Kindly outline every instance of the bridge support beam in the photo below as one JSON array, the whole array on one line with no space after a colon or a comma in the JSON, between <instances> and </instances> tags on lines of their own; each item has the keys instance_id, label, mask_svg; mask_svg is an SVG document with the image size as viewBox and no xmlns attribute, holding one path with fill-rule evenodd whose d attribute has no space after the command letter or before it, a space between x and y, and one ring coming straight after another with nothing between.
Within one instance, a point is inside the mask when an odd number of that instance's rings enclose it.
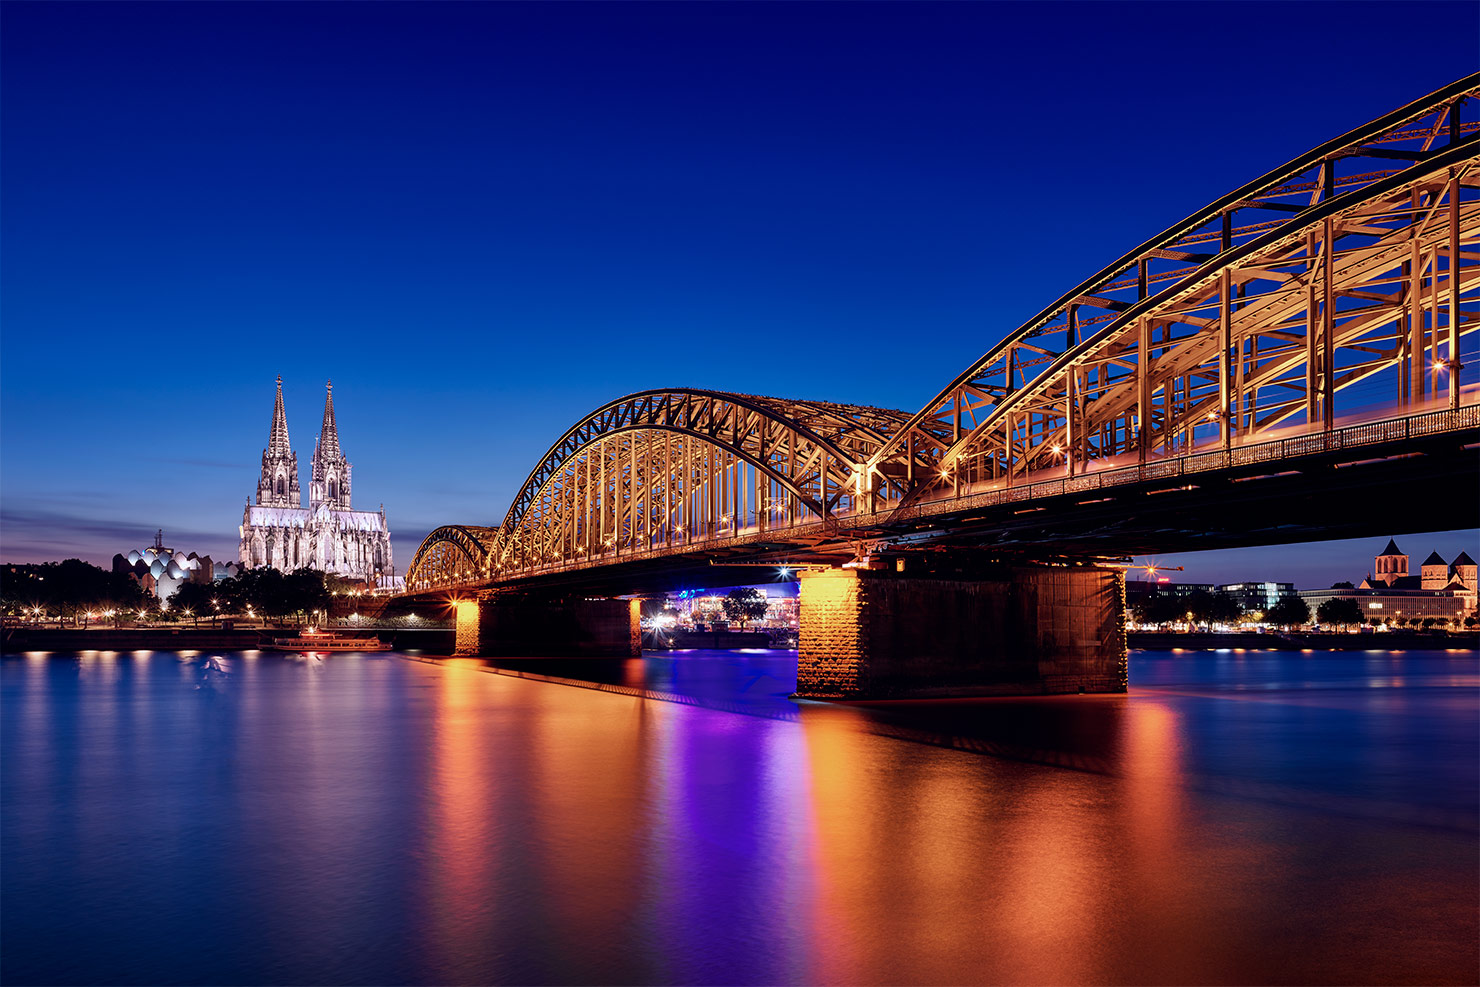
<instances>
[{"instance_id":1,"label":"bridge support beam","mask_svg":"<svg viewBox=\"0 0 1480 987\"><path fill-rule=\"evenodd\" d=\"M804 697L846 699L1126 692L1127 651L1124 618L1124 575L1121 571L1087 566L1014 566L961 576L913 575L880 570L838 569L802 574L800 593L800 630L797 695Z\"/></svg>"},{"instance_id":2,"label":"bridge support beam","mask_svg":"<svg viewBox=\"0 0 1480 987\"><path fill-rule=\"evenodd\" d=\"M642 654L638 600L603 599L550 602L509 595L485 594L476 599L458 603L454 655L496 657L633 657Z\"/></svg>"}]
</instances>

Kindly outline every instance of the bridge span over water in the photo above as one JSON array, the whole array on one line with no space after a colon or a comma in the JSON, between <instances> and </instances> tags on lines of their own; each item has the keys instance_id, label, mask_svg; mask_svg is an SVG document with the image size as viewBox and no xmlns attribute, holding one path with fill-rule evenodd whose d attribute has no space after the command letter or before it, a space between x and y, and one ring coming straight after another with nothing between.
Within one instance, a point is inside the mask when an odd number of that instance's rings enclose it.
<instances>
[{"instance_id":1,"label":"bridge span over water","mask_svg":"<svg viewBox=\"0 0 1480 987\"><path fill-rule=\"evenodd\" d=\"M694 389L647 390L612 401L576 421L537 464L498 527L450 523L427 536L407 572L407 595L469 601L467 650L488 649L490 637L475 618L503 601L660 591L703 571L707 585L754 581L757 563L816 568L803 582L802 691L832 695L919 694L924 680L991 692L1007 679L969 682L987 628L1016 647L1124 655L1123 634L1107 623L1119 576L1094 564L1130 554L1471 526L1480 521L1480 362L1475 351L1480 263L1480 75L1468 77L1309 151L1213 202L1073 286L957 375L917 412ZM977 634L938 644L954 655L931 673L905 671L861 613L932 612L921 579L952 585L945 608L978 622ZM1017 691L1114 688L1114 676L1100 671L1041 672L1014 680ZM828 665L808 686L809 638L820 643L841 620L852 672Z\"/></svg>"}]
</instances>

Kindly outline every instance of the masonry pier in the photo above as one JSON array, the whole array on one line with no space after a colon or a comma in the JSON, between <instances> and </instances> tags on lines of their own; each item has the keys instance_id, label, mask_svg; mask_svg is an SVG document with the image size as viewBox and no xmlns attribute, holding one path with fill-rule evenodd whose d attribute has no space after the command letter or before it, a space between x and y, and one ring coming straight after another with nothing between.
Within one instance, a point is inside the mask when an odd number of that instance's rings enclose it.
<instances>
[{"instance_id":1,"label":"masonry pier","mask_svg":"<svg viewBox=\"0 0 1480 987\"><path fill-rule=\"evenodd\" d=\"M886 570L844 568L805 573L801 576L798 696L843 699L1126 692L1127 678L1123 571L1086 565L999 565L963 572L915 575Z\"/></svg>"},{"instance_id":2,"label":"masonry pier","mask_svg":"<svg viewBox=\"0 0 1480 987\"><path fill-rule=\"evenodd\" d=\"M641 655L641 635L638 600L588 599L553 601L512 594L488 593L457 603L455 655L498 657L636 657Z\"/></svg>"}]
</instances>

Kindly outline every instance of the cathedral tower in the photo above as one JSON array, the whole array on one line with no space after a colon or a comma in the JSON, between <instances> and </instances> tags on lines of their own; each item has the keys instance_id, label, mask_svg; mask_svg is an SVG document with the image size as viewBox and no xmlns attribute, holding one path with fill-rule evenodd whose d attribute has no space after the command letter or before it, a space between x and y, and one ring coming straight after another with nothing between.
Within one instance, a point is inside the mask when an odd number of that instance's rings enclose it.
<instances>
[{"instance_id":1,"label":"cathedral tower","mask_svg":"<svg viewBox=\"0 0 1480 987\"><path fill-rule=\"evenodd\" d=\"M1375 575L1374 582L1381 582L1391 587L1397 580L1408 577L1409 571L1408 555L1402 553L1397 547L1394 540L1390 539L1383 553L1375 558Z\"/></svg>"},{"instance_id":2,"label":"cathedral tower","mask_svg":"<svg viewBox=\"0 0 1480 987\"><path fill-rule=\"evenodd\" d=\"M323 422L311 463L310 507L316 509L323 503L335 510L351 510L350 467L340 448L332 399L332 382L328 382Z\"/></svg>"},{"instance_id":3,"label":"cathedral tower","mask_svg":"<svg viewBox=\"0 0 1480 987\"><path fill-rule=\"evenodd\" d=\"M261 473L256 498L257 505L268 507L301 507L301 499L296 454L291 450L283 400L281 376L278 376L274 411L268 446L262 454Z\"/></svg>"},{"instance_id":4,"label":"cathedral tower","mask_svg":"<svg viewBox=\"0 0 1480 987\"><path fill-rule=\"evenodd\" d=\"M1421 588L1425 590L1442 590L1447 586L1450 580L1450 566L1435 550L1420 566Z\"/></svg>"}]
</instances>

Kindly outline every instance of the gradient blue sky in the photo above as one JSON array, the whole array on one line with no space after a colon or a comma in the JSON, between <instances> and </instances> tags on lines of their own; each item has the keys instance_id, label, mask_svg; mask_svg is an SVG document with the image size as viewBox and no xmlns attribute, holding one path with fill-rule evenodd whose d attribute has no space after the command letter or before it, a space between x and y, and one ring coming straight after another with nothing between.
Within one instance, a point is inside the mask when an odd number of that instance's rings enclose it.
<instances>
[{"instance_id":1,"label":"gradient blue sky","mask_svg":"<svg viewBox=\"0 0 1480 987\"><path fill-rule=\"evenodd\" d=\"M329 377L358 507L386 505L401 569L426 531L443 522L498 524L534 461L584 411L633 389L684 385L918 409L950 378L1048 301L1137 242L1295 154L1476 69L1480 10L1474 3L608 5L8 3L1 7L4 157L0 387L0 557L12 562L78 556L102 563L163 527L173 547L231 557L269 427L274 375L283 374L291 435L306 471ZM1189 579L1278 578L1315 586L1362 574L1377 546L1363 542L1184 556ZM1415 554L1478 552L1472 531L1399 540ZM1419 55L1391 50L1386 38L1427 24Z\"/></svg>"}]
</instances>

